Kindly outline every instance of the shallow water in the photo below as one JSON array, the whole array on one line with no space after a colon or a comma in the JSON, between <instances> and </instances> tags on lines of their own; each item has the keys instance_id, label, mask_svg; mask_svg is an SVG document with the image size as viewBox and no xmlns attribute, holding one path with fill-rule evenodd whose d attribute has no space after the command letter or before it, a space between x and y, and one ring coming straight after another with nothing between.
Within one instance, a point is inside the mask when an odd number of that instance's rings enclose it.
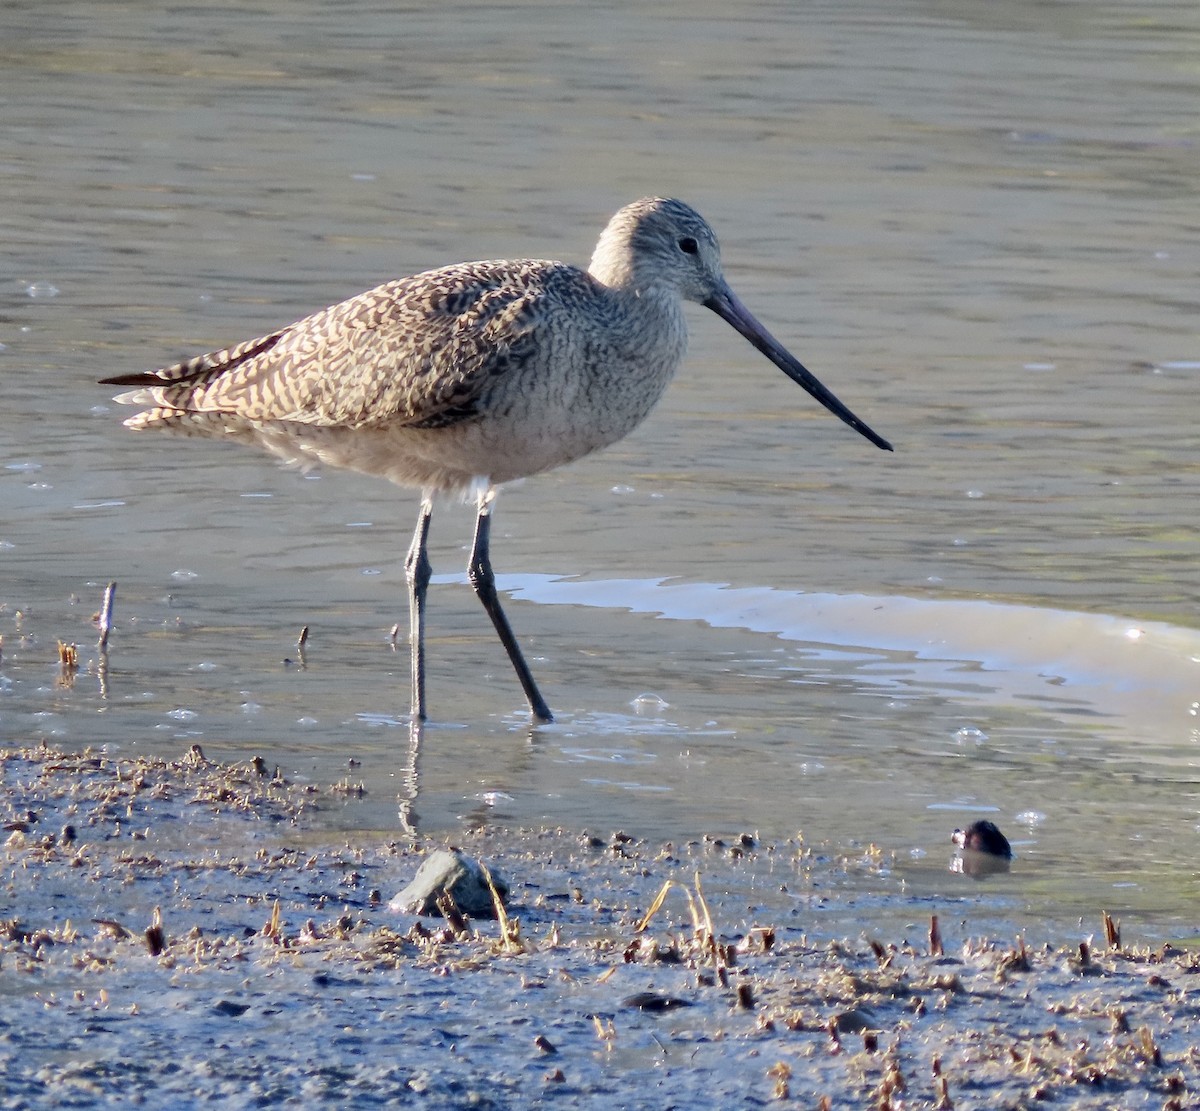
<instances>
[{"instance_id":1,"label":"shallow water","mask_svg":"<svg viewBox=\"0 0 1200 1111\"><path fill-rule=\"evenodd\" d=\"M9 6L0 18L0 211L8 265L0 280L0 730L7 741L39 738L168 753L198 742L215 758L260 754L293 776L364 781L369 793L336 818L347 827L450 829L465 821L610 826L676 838L753 829L899 850L913 886L936 897L964 881L945 872L951 829L986 814L1015 841L1019 863L992 887L1014 906L1063 921L1107 907L1153 935L1195 932L1200 561L1194 507L1198 479L1195 177L1198 14L1185 4L1042 6L997 2L966 15L946 4L775 6L662 5L636 23L617 7L480 7L469 14L314 5L175 9ZM717 225L732 286L813 371L898 448L888 457L827 416L709 313L694 310L691 357L657 414L617 448L502 496L493 549L518 632L559 723L529 734L518 687L461 574L470 514L449 504L434 519L430 650L432 723L414 760L405 723L408 659L388 646L388 628L404 616L402 563L417 499L354 475L289 473L244 449L127 434L97 377L151 367L256 334L392 276L463 258L530 254L586 261L601 225L620 204L651 191L685 196ZM55 639L91 643L90 618L108 579L120 582L109 670L57 686ZM293 645L302 624L313 629L302 665Z\"/></svg>"}]
</instances>

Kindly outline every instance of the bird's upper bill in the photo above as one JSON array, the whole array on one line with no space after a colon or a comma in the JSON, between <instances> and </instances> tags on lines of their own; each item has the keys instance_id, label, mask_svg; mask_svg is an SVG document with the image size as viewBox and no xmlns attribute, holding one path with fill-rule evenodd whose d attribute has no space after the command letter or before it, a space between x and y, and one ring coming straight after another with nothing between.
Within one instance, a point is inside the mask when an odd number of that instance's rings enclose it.
<instances>
[{"instance_id":1,"label":"bird's upper bill","mask_svg":"<svg viewBox=\"0 0 1200 1111\"><path fill-rule=\"evenodd\" d=\"M892 451L892 445L863 422L777 341L753 315L733 292L723 281L703 304L728 323L786 374L831 412L882 450Z\"/></svg>"}]
</instances>

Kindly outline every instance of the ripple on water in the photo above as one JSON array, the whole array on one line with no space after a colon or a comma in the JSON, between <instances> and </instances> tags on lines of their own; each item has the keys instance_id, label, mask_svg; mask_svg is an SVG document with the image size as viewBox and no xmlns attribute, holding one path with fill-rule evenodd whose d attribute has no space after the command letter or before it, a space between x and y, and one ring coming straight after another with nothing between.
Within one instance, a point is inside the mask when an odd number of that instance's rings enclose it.
<instances>
[{"instance_id":1,"label":"ripple on water","mask_svg":"<svg viewBox=\"0 0 1200 1111\"><path fill-rule=\"evenodd\" d=\"M584 763L596 762L601 763L635 765L644 765L656 763L659 757L654 754L628 749L593 747L561 746L560 753L567 759L563 762Z\"/></svg>"},{"instance_id":2,"label":"ripple on water","mask_svg":"<svg viewBox=\"0 0 1200 1111\"><path fill-rule=\"evenodd\" d=\"M355 715L355 719L361 724L371 728L395 728L409 725L407 719L384 713L368 712L360 712Z\"/></svg>"},{"instance_id":3,"label":"ripple on water","mask_svg":"<svg viewBox=\"0 0 1200 1111\"><path fill-rule=\"evenodd\" d=\"M633 699L630 703L638 714L655 713L669 708L669 703L660 696L652 692L644 692Z\"/></svg>"},{"instance_id":4,"label":"ripple on water","mask_svg":"<svg viewBox=\"0 0 1200 1111\"><path fill-rule=\"evenodd\" d=\"M610 779L603 777L584 777L581 782L590 786L596 787L615 788L623 791L650 794L668 794L673 790L669 786L653 784L648 784L636 781Z\"/></svg>"},{"instance_id":5,"label":"ripple on water","mask_svg":"<svg viewBox=\"0 0 1200 1111\"><path fill-rule=\"evenodd\" d=\"M501 803L514 801L513 795L501 790L495 789L478 792L471 797L475 800L483 803L489 807L494 807Z\"/></svg>"},{"instance_id":6,"label":"ripple on water","mask_svg":"<svg viewBox=\"0 0 1200 1111\"><path fill-rule=\"evenodd\" d=\"M563 733L567 738L581 733L590 734L644 736L681 736L692 737L733 735L734 730L715 727L711 723L698 727L666 719L608 712L598 712L561 719L560 726Z\"/></svg>"}]
</instances>

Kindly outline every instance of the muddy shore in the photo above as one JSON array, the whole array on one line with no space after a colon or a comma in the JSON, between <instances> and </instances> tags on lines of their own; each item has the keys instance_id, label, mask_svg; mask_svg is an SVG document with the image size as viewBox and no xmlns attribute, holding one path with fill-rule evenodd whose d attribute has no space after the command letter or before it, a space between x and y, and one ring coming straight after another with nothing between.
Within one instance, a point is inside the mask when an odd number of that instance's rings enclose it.
<instances>
[{"instance_id":1,"label":"muddy shore","mask_svg":"<svg viewBox=\"0 0 1200 1111\"><path fill-rule=\"evenodd\" d=\"M883 853L845 854L798 839L764 845L748 834L731 842L648 843L631 831L482 831L453 838L512 884L505 921L419 918L391 913L386 903L441 841L365 836L350 844L321 830L315 817L356 785L294 786L260 763L216 765L196 749L186 760L127 759L41 747L0 750L5 838L0 917L0 1055L6 1106L354 1104L477 1107L1028 1107L1195 1107L1200 1096L1200 954L1177 947L1145 948L1096 922L1074 945L1039 942L1036 922L1015 937L965 936L914 904L908 937L878 936L841 880L852 872L860 893L887 869Z\"/></svg>"}]
</instances>

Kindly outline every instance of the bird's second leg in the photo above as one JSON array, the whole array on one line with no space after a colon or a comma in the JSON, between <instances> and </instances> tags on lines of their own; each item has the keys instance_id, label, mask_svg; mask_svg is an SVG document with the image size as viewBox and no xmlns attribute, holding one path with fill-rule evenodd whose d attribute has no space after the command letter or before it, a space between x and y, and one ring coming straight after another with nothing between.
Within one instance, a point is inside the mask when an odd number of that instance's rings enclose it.
<instances>
[{"instance_id":1,"label":"bird's second leg","mask_svg":"<svg viewBox=\"0 0 1200 1111\"><path fill-rule=\"evenodd\" d=\"M423 721L426 717L424 636L426 591L431 577L431 566L427 553L427 540L432 512L432 495L426 491L422 497L419 517L413 539L405 561L405 572L409 590L411 670L411 713L414 721Z\"/></svg>"},{"instance_id":2,"label":"bird's second leg","mask_svg":"<svg viewBox=\"0 0 1200 1111\"><path fill-rule=\"evenodd\" d=\"M490 560L489 549L491 510L496 491L490 488L479 498L479 511L468 571L470 582L489 616L505 648L526 696L535 720L545 723L553 722L553 715L538 689L499 601Z\"/></svg>"}]
</instances>

